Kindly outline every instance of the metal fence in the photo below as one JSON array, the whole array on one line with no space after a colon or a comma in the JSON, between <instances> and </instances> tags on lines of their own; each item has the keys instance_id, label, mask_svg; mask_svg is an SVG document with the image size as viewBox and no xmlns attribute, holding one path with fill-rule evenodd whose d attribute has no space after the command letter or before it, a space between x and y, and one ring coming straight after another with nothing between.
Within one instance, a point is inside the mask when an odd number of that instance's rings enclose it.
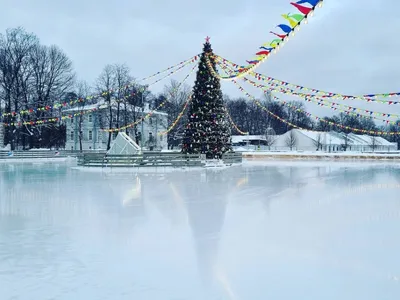
<instances>
[{"instance_id":1,"label":"metal fence","mask_svg":"<svg viewBox=\"0 0 400 300\"><path fill-rule=\"evenodd\" d=\"M83 155L78 157L78 165L86 167L163 167L200 167L205 165L201 158L201 156L192 154L187 155L177 152L145 152L142 154L126 155L110 154L112 155L104 154L84 153Z\"/></svg>"},{"instance_id":2,"label":"metal fence","mask_svg":"<svg viewBox=\"0 0 400 300\"><path fill-rule=\"evenodd\" d=\"M111 154L113 155L105 154L85 153L78 157L78 165L86 167L164 167L173 167L177 168L186 167L201 167L205 166L205 160L203 155L199 154L183 154L179 152L144 152L143 154L123 155ZM225 153L222 158L223 162L229 165L242 162L242 153Z\"/></svg>"},{"instance_id":3,"label":"metal fence","mask_svg":"<svg viewBox=\"0 0 400 300\"><path fill-rule=\"evenodd\" d=\"M0 150L0 159L14 159L18 158L23 159L48 158L69 157L78 157L86 153L97 153L94 151L89 150L87 151L82 151L62 150L58 151L52 150L40 150L18 151L8 151Z\"/></svg>"}]
</instances>

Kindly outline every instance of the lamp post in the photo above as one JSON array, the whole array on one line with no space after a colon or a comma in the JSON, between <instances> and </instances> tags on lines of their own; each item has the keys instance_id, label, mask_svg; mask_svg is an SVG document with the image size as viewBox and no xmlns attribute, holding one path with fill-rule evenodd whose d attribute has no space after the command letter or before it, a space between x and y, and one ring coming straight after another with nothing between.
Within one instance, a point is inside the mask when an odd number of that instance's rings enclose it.
<instances>
[{"instance_id":1,"label":"lamp post","mask_svg":"<svg viewBox=\"0 0 400 300\"><path fill-rule=\"evenodd\" d=\"M141 152L143 153L144 135L144 93L148 86L144 84L141 96L142 106L142 111L141 132Z\"/></svg>"}]
</instances>

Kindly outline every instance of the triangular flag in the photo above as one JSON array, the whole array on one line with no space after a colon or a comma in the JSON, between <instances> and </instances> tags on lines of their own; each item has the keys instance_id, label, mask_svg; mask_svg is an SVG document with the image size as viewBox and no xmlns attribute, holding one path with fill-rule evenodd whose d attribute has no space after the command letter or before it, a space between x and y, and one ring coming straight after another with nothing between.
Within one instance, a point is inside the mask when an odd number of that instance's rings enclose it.
<instances>
[{"instance_id":1,"label":"triangular flag","mask_svg":"<svg viewBox=\"0 0 400 300\"><path fill-rule=\"evenodd\" d=\"M314 7L321 1L319 0L301 0L296 2L298 4L300 4L309 3L309 4Z\"/></svg>"},{"instance_id":2,"label":"triangular flag","mask_svg":"<svg viewBox=\"0 0 400 300\"><path fill-rule=\"evenodd\" d=\"M312 8L309 8L298 4L293 2L290 3L290 4L296 7L299 11L305 15L309 14L311 12Z\"/></svg>"},{"instance_id":3,"label":"triangular flag","mask_svg":"<svg viewBox=\"0 0 400 300\"><path fill-rule=\"evenodd\" d=\"M285 24L280 24L276 26L278 27L283 31L286 33L288 33L292 31L292 28L289 26Z\"/></svg>"},{"instance_id":4,"label":"triangular flag","mask_svg":"<svg viewBox=\"0 0 400 300\"><path fill-rule=\"evenodd\" d=\"M271 41L271 44L278 44L283 40L279 39L275 39Z\"/></svg>"},{"instance_id":5,"label":"triangular flag","mask_svg":"<svg viewBox=\"0 0 400 300\"><path fill-rule=\"evenodd\" d=\"M263 49L267 51L272 51L273 49L274 48L269 48L265 47L261 46L263 47L260 47L260 49Z\"/></svg>"},{"instance_id":6,"label":"triangular flag","mask_svg":"<svg viewBox=\"0 0 400 300\"><path fill-rule=\"evenodd\" d=\"M258 61L247 61L247 60L245 61L252 65L254 65L258 63Z\"/></svg>"},{"instance_id":7,"label":"triangular flag","mask_svg":"<svg viewBox=\"0 0 400 300\"><path fill-rule=\"evenodd\" d=\"M288 17L291 18L292 18L299 22L303 20L304 19L304 15L298 14L288 14Z\"/></svg>"},{"instance_id":8,"label":"triangular flag","mask_svg":"<svg viewBox=\"0 0 400 300\"><path fill-rule=\"evenodd\" d=\"M298 22L295 21L288 16L288 14L283 14L282 17L289 22L291 27L293 28L293 27L297 26Z\"/></svg>"},{"instance_id":9,"label":"triangular flag","mask_svg":"<svg viewBox=\"0 0 400 300\"><path fill-rule=\"evenodd\" d=\"M282 39L286 37L287 34L278 34L271 31L269 32L277 36Z\"/></svg>"}]
</instances>

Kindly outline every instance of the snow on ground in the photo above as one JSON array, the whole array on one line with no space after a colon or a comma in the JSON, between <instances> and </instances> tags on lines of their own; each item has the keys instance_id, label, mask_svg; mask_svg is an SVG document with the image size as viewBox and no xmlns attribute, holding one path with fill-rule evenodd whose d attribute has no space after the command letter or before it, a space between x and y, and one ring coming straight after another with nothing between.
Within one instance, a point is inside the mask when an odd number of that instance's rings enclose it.
<instances>
[{"instance_id":1,"label":"snow on ground","mask_svg":"<svg viewBox=\"0 0 400 300\"><path fill-rule=\"evenodd\" d=\"M10 151L11 149L11 145L9 144L7 145L1 149L0 150L5 151Z\"/></svg>"},{"instance_id":2,"label":"snow on ground","mask_svg":"<svg viewBox=\"0 0 400 300\"><path fill-rule=\"evenodd\" d=\"M12 157L8 157L6 158L0 159L0 164L4 164L21 163L33 163L52 162L76 162L77 159L73 157L61 157L41 158L24 158Z\"/></svg>"},{"instance_id":3,"label":"snow on ground","mask_svg":"<svg viewBox=\"0 0 400 300\"><path fill-rule=\"evenodd\" d=\"M252 156L289 156L332 156L330 157L339 156L346 156L350 157L355 156L373 156L380 157L378 156L396 157L400 157L400 152L378 153L379 152L374 153L352 152L330 152L332 153L326 152L311 152L289 151L281 152L265 151L248 151L244 152L241 152L245 155Z\"/></svg>"}]
</instances>

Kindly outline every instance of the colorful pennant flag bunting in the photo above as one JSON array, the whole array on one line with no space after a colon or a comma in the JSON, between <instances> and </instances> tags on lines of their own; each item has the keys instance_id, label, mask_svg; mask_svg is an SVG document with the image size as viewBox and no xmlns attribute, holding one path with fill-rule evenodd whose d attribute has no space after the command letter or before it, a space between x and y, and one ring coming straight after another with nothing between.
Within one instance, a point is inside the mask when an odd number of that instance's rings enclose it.
<instances>
[{"instance_id":1,"label":"colorful pennant flag bunting","mask_svg":"<svg viewBox=\"0 0 400 300\"><path fill-rule=\"evenodd\" d=\"M286 14L280 15L290 24L280 24L275 27L282 29L283 34L271 31L269 32L279 38L263 44L260 48L261 49L267 50L268 52L260 51L256 52L257 58L250 60L245 61L249 64L246 66L236 66L238 67L232 75L226 76L222 76L217 73L209 62L209 57L207 57L208 64L207 65L210 70L214 76L222 80L231 80L235 78L241 77L248 73L269 57L271 53L271 49L266 49L266 47L271 48L275 50L288 40L289 34L293 33L295 29L299 27L302 21L306 19L310 16L317 6L321 7L324 0L311 0L307 1L290 2L290 4L297 8L297 10L302 14ZM310 5L306 7L304 4Z\"/></svg>"},{"instance_id":2,"label":"colorful pennant flag bunting","mask_svg":"<svg viewBox=\"0 0 400 300\"><path fill-rule=\"evenodd\" d=\"M400 96L400 92L380 93L376 94L356 95L348 95L330 92L323 91L318 89L305 87L300 85L287 82L271 77L258 73L252 71L248 73L259 81L263 81L267 84L271 86L280 87L283 89L288 89L290 88L300 90L309 93L310 96L317 96L323 98L330 98L348 100L363 100L367 102L378 102L376 103L391 105L400 104L400 101L394 101L380 100L375 98L387 98L396 97ZM236 64L220 56L216 55L215 54L214 58L220 65L224 65L228 63L234 68L238 68Z\"/></svg>"}]
</instances>

